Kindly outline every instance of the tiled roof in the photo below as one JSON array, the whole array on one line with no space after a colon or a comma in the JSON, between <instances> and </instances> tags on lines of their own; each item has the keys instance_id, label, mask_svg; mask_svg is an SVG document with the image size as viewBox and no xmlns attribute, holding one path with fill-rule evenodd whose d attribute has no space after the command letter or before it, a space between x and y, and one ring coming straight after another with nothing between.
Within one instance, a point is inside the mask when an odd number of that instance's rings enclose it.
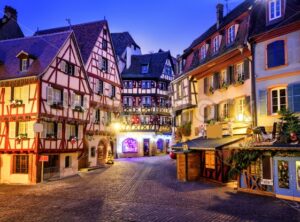
<instances>
[{"instance_id":1,"label":"tiled roof","mask_svg":"<svg viewBox=\"0 0 300 222\"><path fill-rule=\"evenodd\" d=\"M9 18L4 15L3 18L0 19L0 40L4 40L8 39L19 38L24 37L24 35L20 27L17 22L14 18Z\"/></svg>"},{"instance_id":2,"label":"tiled roof","mask_svg":"<svg viewBox=\"0 0 300 222\"><path fill-rule=\"evenodd\" d=\"M151 78L159 78L163 72L163 69L167 59L170 59L172 63L173 63L171 55L169 51L165 52L159 52L151 54L139 55L133 55L131 58L131 66L127 69L123 71L122 76L123 79L130 78L146 78L144 77ZM147 74L143 74L141 73L141 69L142 65L146 65L148 64L149 66L149 70Z\"/></svg>"},{"instance_id":3,"label":"tiled roof","mask_svg":"<svg viewBox=\"0 0 300 222\"><path fill-rule=\"evenodd\" d=\"M224 29L222 28L231 22L236 18L238 17L246 11L253 5L254 0L246 0L243 2L226 15L223 19L220 25L219 29L217 29L217 25L216 24L212 25L209 29L196 39L192 42L192 43L188 48L184 50L185 53L192 49L192 48L196 46L218 31L219 30Z\"/></svg>"},{"instance_id":4,"label":"tiled roof","mask_svg":"<svg viewBox=\"0 0 300 222\"><path fill-rule=\"evenodd\" d=\"M227 137L226 137L218 139L212 139L198 138L182 143L178 143L172 146L172 148L176 148L178 149L183 148L183 145L186 144L188 145L189 149L197 150L198 149L215 149L223 147L239 141L245 138L245 136L229 136Z\"/></svg>"},{"instance_id":5,"label":"tiled roof","mask_svg":"<svg viewBox=\"0 0 300 222\"><path fill-rule=\"evenodd\" d=\"M103 29L104 25L108 25L106 20L100 20L102 21L98 21L80 24L75 25L56 28L44 30L40 30L35 33L35 35L42 35L52 33L65 32L63 31L73 30L75 34L78 45L80 49L82 58L85 64L88 60L90 55L102 29Z\"/></svg>"},{"instance_id":6,"label":"tiled roof","mask_svg":"<svg viewBox=\"0 0 300 222\"><path fill-rule=\"evenodd\" d=\"M7 40L0 41L0 61L4 62L0 67L0 80L11 79L22 77L37 76L43 74L44 72L51 63L61 48L73 32L68 31L64 32L39 36L28 37L15 39ZM22 50L35 58L33 62L29 67L28 72L20 72L20 60L16 57Z\"/></svg>"},{"instance_id":7,"label":"tiled roof","mask_svg":"<svg viewBox=\"0 0 300 222\"><path fill-rule=\"evenodd\" d=\"M257 1L252 11L251 18L251 22L250 29L249 33L250 39L255 36L266 32L274 29L278 29L284 26L297 21L300 21L300 1L298 0L286 0L286 4L284 16L280 19L276 20L279 21L272 24L267 25L266 17L266 7L267 5L265 1Z\"/></svg>"},{"instance_id":8,"label":"tiled roof","mask_svg":"<svg viewBox=\"0 0 300 222\"><path fill-rule=\"evenodd\" d=\"M136 43L132 37L129 32L124 32L120 33L112 33L112 39L116 53L120 58L122 54L125 50L127 46L133 45L138 48L140 48L138 44Z\"/></svg>"}]
</instances>

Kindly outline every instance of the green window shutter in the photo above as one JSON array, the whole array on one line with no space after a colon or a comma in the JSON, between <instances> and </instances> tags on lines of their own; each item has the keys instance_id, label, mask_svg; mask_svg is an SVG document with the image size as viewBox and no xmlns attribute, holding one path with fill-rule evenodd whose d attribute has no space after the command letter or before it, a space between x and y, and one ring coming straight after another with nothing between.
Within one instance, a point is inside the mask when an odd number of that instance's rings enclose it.
<instances>
[{"instance_id":1,"label":"green window shutter","mask_svg":"<svg viewBox=\"0 0 300 222\"><path fill-rule=\"evenodd\" d=\"M204 78L204 94L208 94L208 78L206 78L208 77Z\"/></svg>"},{"instance_id":2,"label":"green window shutter","mask_svg":"<svg viewBox=\"0 0 300 222\"><path fill-rule=\"evenodd\" d=\"M259 110L260 115L267 115L267 90L260 90L258 94Z\"/></svg>"},{"instance_id":3,"label":"green window shutter","mask_svg":"<svg viewBox=\"0 0 300 222\"><path fill-rule=\"evenodd\" d=\"M228 79L229 79L228 83L230 84L234 84L235 82L234 71L234 67L233 66L229 66L227 70Z\"/></svg>"},{"instance_id":4,"label":"green window shutter","mask_svg":"<svg viewBox=\"0 0 300 222\"><path fill-rule=\"evenodd\" d=\"M245 80L249 79L250 75L250 73L249 60L247 59L245 59L243 64L244 66L244 76Z\"/></svg>"},{"instance_id":5,"label":"green window shutter","mask_svg":"<svg viewBox=\"0 0 300 222\"><path fill-rule=\"evenodd\" d=\"M215 121L219 121L219 106L220 105L216 104L214 106L214 119Z\"/></svg>"}]
</instances>

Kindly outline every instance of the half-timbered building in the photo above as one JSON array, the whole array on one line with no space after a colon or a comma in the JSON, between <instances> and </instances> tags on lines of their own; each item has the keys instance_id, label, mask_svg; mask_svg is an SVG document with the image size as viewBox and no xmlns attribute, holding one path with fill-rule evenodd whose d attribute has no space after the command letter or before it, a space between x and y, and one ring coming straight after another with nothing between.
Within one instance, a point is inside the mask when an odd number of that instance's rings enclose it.
<instances>
[{"instance_id":1,"label":"half-timbered building","mask_svg":"<svg viewBox=\"0 0 300 222\"><path fill-rule=\"evenodd\" d=\"M89 78L89 83L92 90L93 91L90 104L90 121L87 126L86 135L86 143L88 147L84 154L80 157L81 161L80 162L82 167L89 166L96 166L105 163L109 152L115 153L115 133L111 123L117 119L122 109L121 100L121 80L111 36L108 25L107 20L99 21L51 29L38 31L35 35L42 35L50 33L55 33L69 30L73 31L77 40L84 65L85 70Z\"/></svg>"},{"instance_id":2,"label":"half-timbered building","mask_svg":"<svg viewBox=\"0 0 300 222\"><path fill-rule=\"evenodd\" d=\"M169 145L171 137L171 103L168 90L170 83L173 79L174 73L174 68L173 59L169 51L160 51L156 53L143 55L135 55L131 56L131 64L129 68L123 71L122 75L123 83L123 87L122 96L124 109L122 117L123 119L122 129L117 138L118 151L118 155L126 157L137 156L145 156L154 155L158 152L164 152Z\"/></svg>"},{"instance_id":3,"label":"half-timbered building","mask_svg":"<svg viewBox=\"0 0 300 222\"><path fill-rule=\"evenodd\" d=\"M182 78L188 79L190 84L196 82L198 91L192 92L197 94L197 110L192 119L193 114L189 111L194 104L188 104L187 108L183 106L183 118L177 114L177 123L182 119L188 119L184 121L193 122L194 131L192 136L198 136L206 139L195 139L183 144L187 145L192 144L191 148L201 153L200 158L201 176L224 182L228 181L228 177L225 170L220 177L216 177L218 167L218 160L230 156L230 151L223 149L222 138L227 137L232 137L231 143L234 143L242 139L237 135L246 134L247 130L252 124L251 107L253 79L251 69L252 59L250 46L247 40L251 9L253 5L254 0L246 0L226 15L224 16L222 4L218 4L216 8L217 22L193 42L184 52L179 59L179 70L182 69ZM182 97L180 104L184 101L185 84L178 81L173 87L177 94ZM178 124L175 131L177 135L190 133L192 128L182 127ZM177 137L178 140L184 142L189 138L182 136ZM206 142L216 144L215 147L205 147ZM180 109L180 105L174 100L174 108ZM178 143L173 146L179 148Z\"/></svg>"},{"instance_id":4,"label":"half-timbered building","mask_svg":"<svg viewBox=\"0 0 300 222\"><path fill-rule=\"evenodd\" d=\"M78 157L82 154L84 146L83 138L89 119L90 88L74 33L70 30L66 32L30 37L0 41L0 90L0 103L1 132L0 139L0 183L37 183L41 177L48 178L54 176L60 178L76 174L78 170ZM42 170L39 160L41 155L47 155L49 159Z\"/></svg>"},{"instance_id":5,"label":"half-timbered building","mask_svg":"<svg viewBox=\"0 0 300 222\"><path fill-rule=\"evenodd\" d=\"M291 0L269 0L265 1L257 1L253 10L249 33L249 40L253 48L254 66L256 81L255 87L257 108L254 111L256 122L259 127L264 127L267 134L271 135L273 141L259 144L248 149L261 152L261 156L246 169L244 169L239 178L238 183L239 190L255 193L274 196L289 200L300 201L300 151L299 144L291 145L292 141L286 141L278 136L283 128L280 111L287 110L294 112L299 118L300 114L300 56L299 52L300 40L300 2ZM290 134L294 130L285 128L288 132L284 133Z\"/></svg>"},{"instance_id":6,"label":"half-timbered building","mask_svg":"<svg viewBox=\"0 0 300 222\"><path fill-rule=\"evenodd\" d=\"M120 33L112 33L112 37L113 43L115 47L115 51L117 56L119 70L121 74L125 69L126 69L130 67L131 63L131 56L134 55L141 55L141 49L140 47L135 41L132 37L129 32L122 32Z\"/></svg>"}]
</instances>

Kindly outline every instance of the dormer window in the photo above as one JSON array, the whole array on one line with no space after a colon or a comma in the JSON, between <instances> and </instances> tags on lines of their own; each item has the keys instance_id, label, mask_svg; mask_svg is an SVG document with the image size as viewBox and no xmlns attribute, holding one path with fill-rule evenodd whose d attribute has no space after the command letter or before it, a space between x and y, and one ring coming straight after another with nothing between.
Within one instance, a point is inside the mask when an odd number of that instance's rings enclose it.
<instances>
[{"instance_id":1,"label":"dormer window","mask_svg":"<svg viewBox=\"0 0 300 222\"><path fill-rule=\"evenodd\" d=\"M31 55L28 53L22 50L22 51L17 54L16 57L19 59L20 63L20 70L21 72L25 72L28 71L29 66L33 61L36 58L32 55Z\"/></svg>"},{"instance_id":2,"label":"dormer window","mask_svg":"<svg viewBox=\"0 0 300 222\"><path fill-rule=\"evenodd\" d=\"M227 34L227 44L232 44L234 41L236 36L235 32L236 33L235 27L236 29L235 25L233 25L228 29Z\"/></svg>"},{"instance_id":3,"label":"dormer window","mask_svg":"<svg viewBox=\"0 0 300 222\"><path fill-rule=\"evenodd\" d=\"M206 58L206 44L202 46L201 45L200 52L200 60L202 60Z\"/></svg>"},{"instance_id":4,"label":"dormer window","mask_svg":"<svg viewBox=\"0 0 300 222\"><path fill-rule=\"evenodd\" d=\"M282 5L282 0L269 0L269 21L271 21L275 19L280 18L282 15L282 8L281 3Z\"/></svg>"},{"instance_id":5,"label":"dormer window","mask_svg":"<svg viewBox=\"0 0 300 222\"><path fill-rule=\"evenodd\" d=\"M141 68L142 70L141 69L142 73L143 74L144 74L148 73L149 69L149 65L147 64L143 64Z\"/></svg>"},{"instance_id":6,"label":"dormer window","mask_svg":"<svg viewBox=\"0 0 300 222\"><path fill-rule=\"evenodd\" d=\"M212 51L213 49L213 54L217 53L219 50L220 45L220 41L221 37L219 35L213 38L213 43L212 48L213 46Z\"/></svg>"},{"instance_id":7,"label":"dormer window","mask_svg":"<svg viewBox=\"0 0 300 222\"><path fill-rule=\"evenodd\" d=\"M28 70L29 63L28 58L23 58L25 59L21 59L21 72L24 72Z\"/></svg>"}]
</instances>

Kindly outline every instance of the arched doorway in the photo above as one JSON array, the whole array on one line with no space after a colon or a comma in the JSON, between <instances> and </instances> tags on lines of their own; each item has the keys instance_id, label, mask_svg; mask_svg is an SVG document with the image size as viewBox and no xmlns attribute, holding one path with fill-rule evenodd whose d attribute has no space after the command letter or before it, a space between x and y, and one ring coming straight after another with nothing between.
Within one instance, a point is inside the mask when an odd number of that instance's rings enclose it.
<instances>
[{"instance_id":1,"label":"arched doorway","mask_svg":"<svg viewBox=\"0 0 300 222\"><path fill-rule=\"evenodd\" d=\"M101 140L98 145L97 152L97 165L102 165L106 163L107 153L107 143L103 140Z\"/></svg>"}]
</instances>

